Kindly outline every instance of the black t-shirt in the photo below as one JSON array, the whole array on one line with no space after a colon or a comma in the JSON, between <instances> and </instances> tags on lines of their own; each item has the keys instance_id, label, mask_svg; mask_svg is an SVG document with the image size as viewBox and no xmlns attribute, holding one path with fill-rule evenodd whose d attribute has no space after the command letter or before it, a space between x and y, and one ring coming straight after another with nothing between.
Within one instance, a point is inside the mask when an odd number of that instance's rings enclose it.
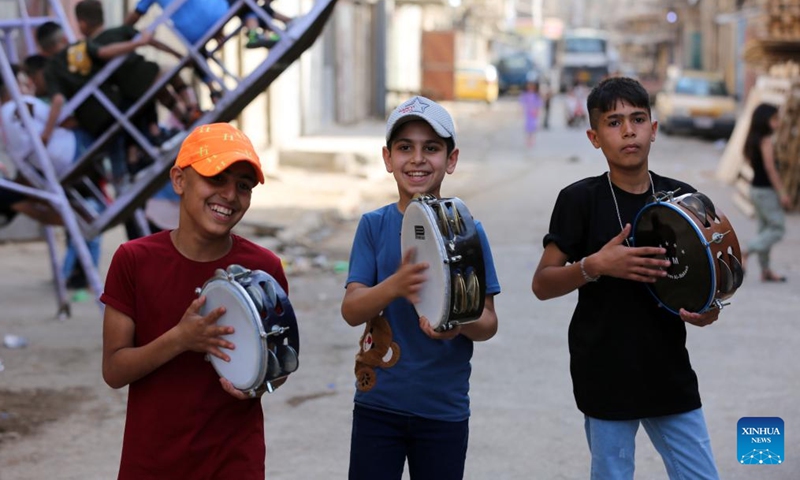
<instances>
[{"instance_id":1,"label":"black t-shirt","mask_svg":"<svg viewBox=\"0 0 800 480\"><path fill-rule=\"evenodd\" d=\"M60 93L68 100L77 94L79 90L87 84L103 63L97 55L98 46L92 42L80 41L69 46L49 59L45 67L44 73L49 95L53 96ZM90 96L75 110L74 115L80 125L93 136L98 136L110 126L113 120L112 116L94 96ZM99 88L113 104L119 106L121 101L118 90L107 81Z\"/></svg>"},{"instance_id":2,"label":"black t-shirt","mask_svg":"<svg viewBox=\"0 0 800 480\"><path fill-rule=\"evenodd\" d=\"M579 289L578 302L571 320L568 335L574 395L579 409L588 416L611 420L626 420L688 412L701 406L696 375L691 366L688 353L685 347L686 333L685 324L678 316L659 306L643 283L603 276L596 282L588 283ZM552 214L549 233L543 238L545 247L553 241L572 263L597 251L622 230L607 176L603 174L573 183L560 192ZM635 216L651 199L651 192L635 195L614 187L622 224L634 224ZM695 188L675 180L651 173L656 191L676 191L680 194L695 192Z\"/></svg>"},{"instance_id":3,"label":"black t-shirt","mask_svg":"<svg viewBox=\"0 0 800 480\"><path fill-rule=\"evenodd\" d=\"M93 75L99 70L98 65L101 61L97 55L97 46L91 42L81 40L67 47L50 58L45 67L45 78L51 94L61 93L68 98L73 97L83 86L87 84Z\"/></svg>"},{"instance_id":4,"label":"black t-shirt","mask_svg":"<svg viewBox=\"0 0 800 480\"><path fill-rule=\"evenodd\" d=\"M134 52L128 54L127 59L114 71L109 80L118 87L121 95L127 102L132 103L140 98L154 82L159 72L159 67L156 63L148 61L141 55ZM124 25L117 27L106 29L93 38L92 42L97 48L115 43L131 41L139 32L131 26ZM100 67L106 64L102 61Z\"/></svg>"},{"instance_id":5,"label":"black t-shirt","mask_svg":"<svg viewBox=\"0 0 800 480\"><path fill-rule=\"evenodd\" d=\"M762 187L772 187L772 184L768 176L764 165L762 152L760 147L755 150L754 158L749 159L753 170L753 177L751 181L751 186Z\"/></svg>"}]
</instances>

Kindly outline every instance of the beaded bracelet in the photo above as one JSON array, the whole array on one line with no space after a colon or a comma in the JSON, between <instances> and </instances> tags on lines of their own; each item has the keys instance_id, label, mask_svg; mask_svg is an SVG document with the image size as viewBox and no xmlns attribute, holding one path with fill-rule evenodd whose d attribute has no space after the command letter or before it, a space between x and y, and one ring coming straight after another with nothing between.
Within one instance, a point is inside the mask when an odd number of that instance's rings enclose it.
<instances>
[{"instance_id":1,"label":"beaded bracelet","mask_svg":"<svg viewBox=\"0 0 800 480\"><path fill-rule=\"evenodd\" d=\"M583 257L580 261L579 263L581 272L586 282L594 282L598 281L600 277L599 275L594 277L588 275L588 274L585 269L584 264L586 257Z\"/></svg>"}]
</instances>

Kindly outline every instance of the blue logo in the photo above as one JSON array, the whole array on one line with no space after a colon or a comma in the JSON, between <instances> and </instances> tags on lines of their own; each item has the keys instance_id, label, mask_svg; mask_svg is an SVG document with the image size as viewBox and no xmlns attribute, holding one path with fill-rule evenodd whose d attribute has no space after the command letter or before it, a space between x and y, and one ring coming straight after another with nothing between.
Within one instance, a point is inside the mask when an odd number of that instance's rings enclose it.
<instances>
[{"instance_id":1,"label":"blue logo","mask_svg":"<svg viewBox=\"0 0 800 480\"><path fill-rule=\"evenodd\" d=\"M739 463L745 465L776 465L784 462L784 421L778 417L742 417L737 424L737 454Z\"/></svg>"}]
</instances>

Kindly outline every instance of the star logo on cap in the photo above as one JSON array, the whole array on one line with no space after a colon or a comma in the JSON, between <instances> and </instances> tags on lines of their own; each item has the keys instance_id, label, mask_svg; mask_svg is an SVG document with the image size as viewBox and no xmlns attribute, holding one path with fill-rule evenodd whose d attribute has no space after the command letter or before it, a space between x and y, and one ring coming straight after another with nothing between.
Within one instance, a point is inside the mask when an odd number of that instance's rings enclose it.
<instances>
[{"instance_id":1,"label":"star logo on cap","mask_svg":"<svg viewBox=\"0 0 800 480\"><path fill-rule=\"evenodd\" d=\"M407 113L418 113L422 114L430 105L426 103L421 102L417 96L413 102L403 108L400 113L406 114Z\"/></svg>"}]
</instances>

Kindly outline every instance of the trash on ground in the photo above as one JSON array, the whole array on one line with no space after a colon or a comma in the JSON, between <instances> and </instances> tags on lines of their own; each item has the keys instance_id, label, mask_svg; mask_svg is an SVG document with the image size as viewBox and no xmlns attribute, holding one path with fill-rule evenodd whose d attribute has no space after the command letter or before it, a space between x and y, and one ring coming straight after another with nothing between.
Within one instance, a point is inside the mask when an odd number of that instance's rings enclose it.
<instances>
[{"instance_id":1,"label":"trash on ground","mask_svg":"<svg viewBox=\"0 0 800 480\"><path fill-rule=\"evenodd\" d=\"M28 341L23 337L17 335L5 334L3 342L4 346L11 349L23 348L28 345Z\"/></svg>"}]
</instances>

